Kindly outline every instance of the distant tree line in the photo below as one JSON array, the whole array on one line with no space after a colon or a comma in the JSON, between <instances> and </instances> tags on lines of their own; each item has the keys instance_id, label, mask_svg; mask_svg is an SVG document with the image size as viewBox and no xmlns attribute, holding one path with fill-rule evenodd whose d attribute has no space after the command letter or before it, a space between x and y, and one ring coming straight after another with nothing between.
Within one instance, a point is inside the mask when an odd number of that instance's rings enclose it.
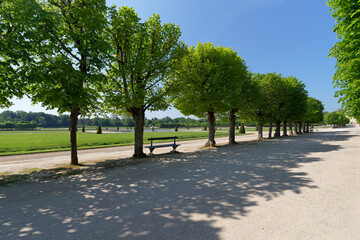
<instances>
[{"instance_id":1,"label":"distant tree line","mask_svg":"<svg viewBox=\"0 0 360 240\"><path fill-rule=\"evenodd\" d=\"M6 130L11 129L34 129L38 127L49 128L68 128L70 123L70 115L63 114L59 116L42 112L36 112L14 111L7 110L0 113L0 129ZM181 117L179 118L174 118L166 117L161 119L155 118L149 119L145 119L145 127L174 128L203 127L208 124L207 119L197 119ZM113 115L110 117L105 117L83 118L79 119L77 126L80 127L83 125L90 126L117 127L134 127L135 125L133 118L124 116ZM230 124L226 122L219 122L218 126L226 127Z\"/></svg>"},{"instance_id":2,"label":"distant tree line","mask_svg":"<svg viewBox=\"0 0 360 240\"><path fill-rule=\"evenodd\" d=\"M326 114L325 119L325 123L331 125L336 128L339 127L343 127L350 122L350 120L346 115L344 110L336 110L338 111L331 112Z\"/></svg>"}]
</instances>

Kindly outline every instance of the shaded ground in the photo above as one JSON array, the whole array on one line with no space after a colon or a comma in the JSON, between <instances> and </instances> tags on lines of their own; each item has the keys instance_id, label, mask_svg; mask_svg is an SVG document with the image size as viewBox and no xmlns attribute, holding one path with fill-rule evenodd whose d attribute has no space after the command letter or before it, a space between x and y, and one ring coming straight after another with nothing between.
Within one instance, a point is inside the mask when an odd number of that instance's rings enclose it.
<instances>
[{"instance_id":1,"label":"shaded ground","mask_svg":"<svg viewBox=\"0 0 360 240\"><path fill-rule=\"evenodd\" d=\"M358 189L360 182L359 129L321 132L294 137L255 142L234 146L226 146L210 150L158 156L138 165L117 168L47 181L15 184L0 188L0 236L5 239L203 239L359 239L360 233L360 195Z\"/></svg>"}]
</instances>

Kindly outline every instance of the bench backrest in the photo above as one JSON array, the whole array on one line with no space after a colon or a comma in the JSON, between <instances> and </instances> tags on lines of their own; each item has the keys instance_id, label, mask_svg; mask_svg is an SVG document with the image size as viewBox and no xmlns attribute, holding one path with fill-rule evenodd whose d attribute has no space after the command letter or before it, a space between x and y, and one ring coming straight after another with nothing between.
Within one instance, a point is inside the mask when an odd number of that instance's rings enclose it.
<instances>
[{"instance_id":1,"label":"bench backrest","mask_svg":"<svg viewBox=\"0 0 360 240\"><path fill-rule=\"evenodd\" d=\"M168 137L154 138L149 138L147 139L152 141L153 140L163 140L172 139L176 139L179 137L175 136L177 137Z\"/></svg>"}]
</instances>

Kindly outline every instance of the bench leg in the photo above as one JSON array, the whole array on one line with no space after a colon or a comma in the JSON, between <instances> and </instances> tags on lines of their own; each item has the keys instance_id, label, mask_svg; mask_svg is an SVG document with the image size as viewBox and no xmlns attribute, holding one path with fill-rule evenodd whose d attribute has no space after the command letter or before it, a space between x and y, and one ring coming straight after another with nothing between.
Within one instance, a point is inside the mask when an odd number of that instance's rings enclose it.
<instances>
[{"instance_id":1,"label":"bench leg","mask_svg":"<svg viewBox=\"0 0 360 240\"><path fill-rule=\"evenodd\" d=\"M152 156L153 154L153 152L154 148L149 148L150 151L149 156Z\"/></svg>"}]
</instances>

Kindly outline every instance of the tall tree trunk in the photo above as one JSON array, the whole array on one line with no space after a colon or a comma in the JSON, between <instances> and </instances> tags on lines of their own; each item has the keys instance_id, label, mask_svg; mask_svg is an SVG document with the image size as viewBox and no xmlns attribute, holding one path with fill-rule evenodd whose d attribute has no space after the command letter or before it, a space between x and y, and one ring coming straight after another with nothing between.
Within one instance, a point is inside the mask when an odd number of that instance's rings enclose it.
<instances>
[{"instance_id":1,"label":"tall tree trunk","mask_svg":"<svg viewBox=\"0 0 360 240\"><path fill-rule=\"evenodd\" d=\"M293 132L292 124L292 121L290 121L289 124L289 129L290 135L291 135L295 134Z\"/></svg>"},{"instance_id":2,"label":"tall tree trunk","mask_svg":"<svg viewBox=\"0 0 360 240\"><path fill-rule=\"evenodd\" d=\"M209 111L208 114L209 129L208 140L205 144L205 147L214 147L216 143L215 140L215 115L213 111Z\"/></svg>"},{"instance_id":3,"label":"tall tree trunk","mask_svg":"<svg viewBox=\"0 0 360 240\"><path fill-rule=\"evenodd\" d=\"M271 138L272 136L272 122L270 122L269 125L269 129L268 138Z\"/></svg>"},{"instance_id":4,"label":"tall tree trunk","mask_svg":"<svg viewBox=\"0 0 360 240\"><path fill-rule=\"evenodd\" d=\"M298 122L296 121L294 121L294 134L297 135L298 133Z\"/></svg>"},{"instance_id":5,"label":"tall tree trunk","mask_svg":"<svg viewBox=\"0 0 360 240\"><path fill-rule=\"evenodd\" d=\"M260 140L263 140L264 139L263 136L263 123L261 122L259 122L257 126L258 126L258 138L256 139Z\"/></svg>"},{"instance_id":6,"label":"tall tree trunk","mask_svg":"<svg viewBox=\"0 0 360 240\"><path fill-rule=\"evenodd\" d=\"M236 144L237 142L235 140L235 125L236 121L235 116L236 110L234 109L230 111L229 116L230 125L229 130L229 144Z\"/></svg>"},{"instance_id":7,"label":"tall tree trunk","mask_svg":"<svg viewBox=\"0 0 360 240\"><path fill-rule=\"evenodd\" d=\"M281 122L277 121L276 124L275 135L273 136L277 137L280 137L281 126Z\"/></svg>"},{"instance_id":8,"label":"tall tree trunk","mask_svg":"<svg viewBox=\"0 0 360 240\"><path fill-rule=\"evenodd\" d=\"M302 121L297 122L299 123L299 132L297 133L302 134Z\"/></svg>"},{"instance_id":9,"label":"tall tree trunk","mask_svg":"<svg viewBox=\"0 0 360 240\"><path fill-rule=\"evenodd\" d=\"M283 121L283 136L288 136L287 131L287 121Z\"/></svg>"},{"instance_id":10,"label":"tall tree trunk","mask_svg":"<svg viewBox=\"0 0 360 240\"><path fill-rule=\"evenodd\" d=\"M134 152L133 157L145 157L146 155L143 151L143 135L144 129L145 113L143 109L144 108L134 108L129 111L131 112L135 125L135 133L134 131L135 139Z\"/></svg>"},{"instance_id":11,"label":"tall tree trunk","mask_svg":"<svg viewBox=\"0 0 360 240\"><path fill-rule=\"evenodd\" d=\"M80 114L80 109L75 107L73 107L71 108L70 119L70 134L71 152L71 165L77 165L79 164L78 160L77 151L77 133L76 129L78 118L78 117Z\"/></svg>"},{"instance_id":12,"label":"tall tree trunk","mask_svg":"<svg viewBox=\"0 0 360 240\"><path fill-rule=\"evenodd\" d=\"M306 122L303 122L303 133L306 133Z\"/></svg>"},{"instance_id":13,"label":"tall tree trunk","mask_svg":"<svg viewBox=\"0 0 360 240\"><path fill-rule=\"evenodd\" d=\"M310 124L311 123L307 122L307 127L306 132L309 133L310 131Z\"/></svg>"}]
</instances>

